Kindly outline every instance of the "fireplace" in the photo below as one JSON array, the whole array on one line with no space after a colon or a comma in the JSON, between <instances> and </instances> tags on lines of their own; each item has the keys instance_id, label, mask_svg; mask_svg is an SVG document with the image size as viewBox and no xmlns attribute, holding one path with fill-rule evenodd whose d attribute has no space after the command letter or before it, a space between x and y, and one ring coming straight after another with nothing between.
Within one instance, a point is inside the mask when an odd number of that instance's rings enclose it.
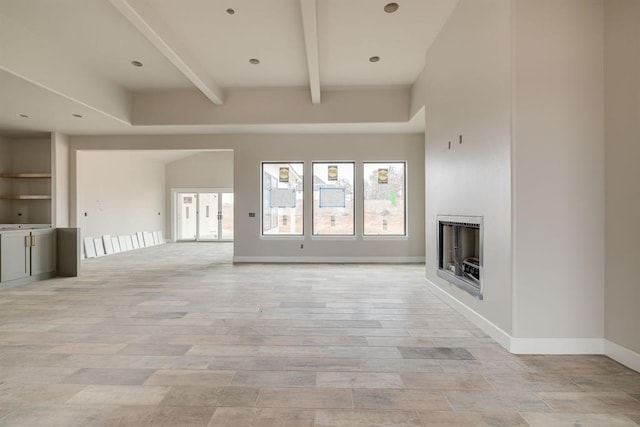
<instances>
[{"instance_id":1,"label":"fireplace","mask_svg":"<svg viewBox=\"0 0 640 427\"><path fill-rule=\"evenodd\" d=\"M483 218L478 216L461 216L439 215L437 229L438 253L438 266L437 275L452 284L464 290L482 300L482 260Z\"/></svg>"}]
</instances>

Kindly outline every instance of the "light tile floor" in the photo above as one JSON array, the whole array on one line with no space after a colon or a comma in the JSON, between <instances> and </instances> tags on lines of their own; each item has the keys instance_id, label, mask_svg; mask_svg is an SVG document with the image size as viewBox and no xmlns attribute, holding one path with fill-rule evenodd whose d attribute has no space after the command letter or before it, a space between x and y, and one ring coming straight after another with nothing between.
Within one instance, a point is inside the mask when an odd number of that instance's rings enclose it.
<instances>
[{"instance_id":1,"label":"light tile floor","mask_svg":"<svg viewBox=\"0 0 640 427\"><path fill-rule=\"evenodd\" d=\"M516 356L508 353L427 290L421 265L232 265L230 244L207 244L172 244L84 261L81 278L55 279L0 291L0 426L165 426L258 427L463 426L633 426L640 422L640 375L603 356Z\"/></svg>"}]
</instances>

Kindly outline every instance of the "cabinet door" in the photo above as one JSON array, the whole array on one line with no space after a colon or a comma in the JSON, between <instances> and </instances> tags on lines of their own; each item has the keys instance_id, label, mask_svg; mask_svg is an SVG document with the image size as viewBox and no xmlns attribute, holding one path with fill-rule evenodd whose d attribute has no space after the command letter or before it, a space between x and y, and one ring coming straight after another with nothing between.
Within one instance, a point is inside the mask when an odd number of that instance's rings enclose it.
<instances>
[{"instance_id":1,"label":"cabinet door","mask_svg":"<svg viewBox=\"0 0 640 427\"><path fill-rule=\"evenodd\" d=\"M32 230L31 233L32 238L31 255L31 275L35 275L52 272L56 270L56 233L54 229L44 229L42 230Z\"/></svg>"},{"instance_id":2,"label":"cabinet door","mask_svg":"<svg viewBox=\"0 0 640 427\"><path fill-rule=\"evenodd\" d=\"M3 282L28 277L30 274L30 251L27 245L27 240L30 236L29 231L23 232L9 232L0 234L0 281Z\"/></svg>"}]
</instances>

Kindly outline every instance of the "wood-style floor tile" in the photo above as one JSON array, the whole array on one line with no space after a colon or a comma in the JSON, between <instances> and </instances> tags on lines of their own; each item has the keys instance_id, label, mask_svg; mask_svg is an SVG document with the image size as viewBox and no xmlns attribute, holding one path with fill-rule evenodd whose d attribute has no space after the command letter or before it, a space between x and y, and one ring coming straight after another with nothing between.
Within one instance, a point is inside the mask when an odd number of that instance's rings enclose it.
<instances>
[{"instance_id":1,"label":"wood-style floor tile","mask_svg":"<svg viewBox=\"0 0 640 427\"><path fill-rule=\"evenodd\" d=\"M429 411L420 411L419 414L423 427L465 427L469 426L488 427L530 427L526 420L520 414L511 412L469 412L459 411L453 412ZM544 427L553 427L551 424Z\"/></svg>"},{"instance_id":2,"label":"wood-style floor tile","mask_svg":"<svg viewBox=\"0 0 640 427\"><path fill-rule=\"evenodd\" d=\"M88 404L97 405L101 404L114 405L159 405L169 390L169 387L151 386L124 386L102 385L88 385L78 392L65 403L74 404Z\"/></svg>"},{"instance_id":3,"label":"wood-style floor tile","mask_svg":"<svg viewBox=\"0 0 640 427\"><path fill-rule=\"evenodd\" d=\"M624 392L610 392L604 391L602 392L552 392L538 393L538 396L557 412L594 413L619 414L640 414L640 402Z\"/></svg>"},{"instance_id":4,"label":"wood-style floor tile","mask_svg":"<svg viewBox=\"0 0 640 427\"><path fill-rule=\"evenodd\" d=\"M297 389L289 388L263 388L260 393L256 406L260 407L277 408L319 408L340 409L344 408L349 409L353 408L352 397L351 390L337 389L307 388L301 388Z\"/></svg>"},{"instance_id":5,"label":"wood-style floor tile","mask_svg":"<svg viewBox=\"0 0 640 427\"><path fill-rule=\"evenodd\" d=\"M210 427L314 427L314 414L313 410L293 409L267 408L217 408L214 413L208 425Z\"/></svg>"},{"instance_id":6,"label":"wood-style floor tile","mask_svg":"<svg viewBox=\"0 0 640 427\"><path fill-rule=\"evenodd\" d=\"M182 243L157 246L83 261L81 277L52 279L0 291L0 426L201 426L228 427L499 426L622 426L640 422L640 374L604 356L561 356L513 355L431 293L424 283L424 265L232 264L232 243Z\"/></svg>"},{"instance_id":7,"label":"wood-style floor tile","mask_svg":"<svg viewBox=\"0 0 640 427\"><path fill-rule=\"evenodd\" d=\"M401 390L389 389L353 389L353 404L354 408L359 409L395 410L446 411L451 409L442 392L434 392L423 390L399 389Z\"/></svg>"},{"instance_id":8,"label":"wood-style floor tile","mask_svg":"<svg viewBox=\"0 0 640 427\"><path fill-rule=\"evenodd\" d=\"M574 427L578 426L583 427L637 427L637 424L629 418L622 415L604 414L549 413L524 413L523 416L531 427Z\"/></svg>"},{"instance_id":9,"label":"wood-style floor tile","mask_svg":"<svg viewBox=\"0 0 640 427\"><path fill-rule=\"evenodd\" d=\"M317 386L331 388L403 388L404 385L399 374L393 373L378 373L372 372L360 373L338 372L318 372L317 377Z\"/></svg>"},{"instance_id":10,"label":"wood-style floor tile","mask_svg":"<svg viewBox=\"0 0 640 427\"><path fill-rule=\"evenodd\" d=\"M384 411L362 410L317 410L315 417L315 427L385 427L389 426L400 427L419 427L422 425L416 411Z\"/></svg>"},{"instance_id":11,"label":"wood-style floor tile","mask_svg":"<svg viewBox=\"0 0 640 427\"><path fill-rule=\"evenodd\" d=\"M229 385L236 372L234 371L193 370L180 369L182 370L158 370L144 382L145 385L173 385L194 386L213 387Z\"/></svg>"},{"instance_id":12,"label":"wood-style floor tile","mask_svg":"<svg viewBox=\"0 0 640 427\"><path fill-rule=\"evenodd\" d=\"M114 369L108 368L104 369L98 368L83 368L72 374L67 377L61 382L67 384L76 384L115 385L142 385L155 371L148 369Z\"/></svg>"}]
</instances>

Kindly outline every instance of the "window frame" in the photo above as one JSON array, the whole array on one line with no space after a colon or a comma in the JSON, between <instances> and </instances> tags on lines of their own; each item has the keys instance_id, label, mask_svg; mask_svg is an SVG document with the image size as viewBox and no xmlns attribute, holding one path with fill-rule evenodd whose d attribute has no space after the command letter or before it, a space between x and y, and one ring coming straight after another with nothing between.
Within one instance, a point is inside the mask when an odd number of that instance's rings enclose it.
<instances>
[{"instance_id":1,"label":"window frame","mask_svg":"<svg viewBox=\"0 0 640 427\"><path fill-rule=\"evenodd\" d=\"M311 197L311 238L315 240L320 240L324 239L331 240L353 240L357 239L357 231L356 212L357 200L356 196L357 192L357 162L353 160L342 160L330 161L323 160L319 161L311 161L311 188L312 192ZM315 174L314 172L316 164L325 164L329 165L349 164L353 166L352 208L352 234L315 234L315 225L314 216L316 211L315 204L315 185L314 180Z\"/></svg>"},{"instance_id":2,"label":"window frame","mask_svg":"<svg viewBox=\"0 0 640 427\"><path fill-rule=\"evenodd\" d=\"M305 190L305 173L306 165L305 161L299 160L294 160L288 161L284 160L280 161L275 161L269 160L260 162L260 239L273 240L305 240L305 199L306 201ZM285 234L265 234L264 223L265 185L264 180L266 172L271 178L278 179L264 170L264 165L290 165L293 164L300 164L302 167L301 186L303 195L300 206L296 205L296 209L301 207L301 232L296 234L289 233ZM271 190L273 183L273 181L269 184ZM268 214L272 217L273 213ZM270 224L272 219L270 218Z\"/></svg>"},{"instance_id":3,"label":"window frame","mask_svg":"<svg viewBox=\"0 0 640 427\"><path fill-rule=\"evenodd\" d=\"M363 240L408 240L409 236L408 217L409 219L409 205L408 196L409 192L408 183L408 161L404 160L367 160L362 162L362 218L362 236ZM404 210L403 234L366 234L366 187L365 166L368 164L404 164L403 188L404 192L403 198Z\"/></svg>"}]
</instances>

